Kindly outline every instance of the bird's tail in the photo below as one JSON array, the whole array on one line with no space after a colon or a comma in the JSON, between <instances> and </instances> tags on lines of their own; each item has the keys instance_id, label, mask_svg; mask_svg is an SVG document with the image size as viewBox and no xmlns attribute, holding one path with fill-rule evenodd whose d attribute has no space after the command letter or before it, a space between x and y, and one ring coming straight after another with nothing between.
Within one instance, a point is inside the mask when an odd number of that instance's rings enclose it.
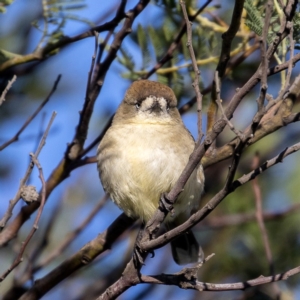
<instances>
[{"instance_id":1,"label":"bird's tail","mask_svg":"<svg viewBox=\"0 0 300 300\"><path fill-rule=\"evenodd\" d=\"M176 263L180 265L184 265L186 264L199 262L203 260L204 256L203 252L196 239L192 231L190 230L184 234L181 235L171 242L171 246L173 258Z\"/></svg>"}]
</instances>

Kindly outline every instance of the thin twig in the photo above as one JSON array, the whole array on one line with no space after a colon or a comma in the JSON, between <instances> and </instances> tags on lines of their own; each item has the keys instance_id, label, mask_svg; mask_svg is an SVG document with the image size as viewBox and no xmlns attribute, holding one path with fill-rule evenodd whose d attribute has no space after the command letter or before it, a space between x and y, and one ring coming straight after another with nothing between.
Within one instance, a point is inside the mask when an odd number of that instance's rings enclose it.
<instances>
[{"instance_id":1,"label":"thin twig","mask_svg":"<svg viewBox=\"0 0 300 300\"><path fill-rule=\"evenodd\" d=\"M95 45L94 52L92 58L90 69L88 73L88 78L87 82L86 89L85 101L88 101L89 92L92 82L93 71L95 67L95 63L97 55L98 47L98 43L99 33L95 31L94 33L95 37Z\"/></svg>"},{"instance_id":2,"label":"thin twig","mask_svg":"<svg viewBox=\"0 0 300 300\"><path fill-rule=\"evenodd\" d=\"M38 228L38 224L44 207L46 195L46 185L44 177L42 168L38 160L35 155L32 152L30 155L33 163L35 164L38 169L39 173L39 177L42 183L41 202L39 209L32 228L24 242L22 244L18 254L11 266L0 276L0 282L1 282L9 275L11 271L19 265L22 261L24 252L29 242L34 234L37 230Z\"/></svg>"},{"instance_id":3,"label":"thin twig","mask_svg":"<svg viewBox=\"0 0 300 300\"><path fill-rule=\"evenodd\" d=\"M8 146L12 143L18 140L18 139L20 135L26 128L30 123L37 115L40 112L47 102L48 102L55 91L61 78L61 75L58 75L58 76L52 88L52 89L47 97L40 105L35 111L26 121L20 129L15 135L14 137L13 137L2 145L0 147L0 151L7 147Z\"/></svg>"},{"instance_id":4,"label":"thin twig","mask_svg":"<svg viewBox=\"0 0 300 300\"><path fill-rule=\"evenodd\" d=\"M108 120L105 125L98 137L95 138L93 142L89 145L80 153L80 157L83 157L85 155L92 149L97 145L99 144L99 143L102 139L108 129L111 125L114 115L112 115ZM83 159L79 160L82 161L82 160Z\"/></svg>"},{"instance_id":5,"label":"thin twig","mask_svg":"<svg viewBox=\"0 0 300 300\"><path fill-rule=\"evenodd\" d=\"M126 17L126 13L117 13L111 20L105 23L91 28L83 32L72 37L66 36L60 39L53 43L49 43L41 48L37 48L34 52L24 55L19 55L12 58L6 61L0 65L0 73L7 69L17 65L26 63L34 61L42 61L50 57L49 53L53 52L54 50L61 49L67 45L93 36L95 31L99 33L101 32L108 31L117 27L122 20ZM125 7L127 1L121 0L121 6Z\"/></svg>"},{"instance_id":6,"label":"thin twig","mask_svg":"<svg viewBox=\"0 0 300 300\"><path fill-rule=\"evenodd\" d=\"M34 280L33 279L33 266L36 261L42 254L44 249L45 249L49 242L49 237L52 231L54 225L59 215L59 212L62 206L63 200L64 199L58 199L58 200L54 208L51 212L50 217L45 227L45 229L42 235L42 237L37 243L32 251L29 255L27 266L24 269L22 276L18 276L14 281L14 286L20 286L26 283L28 279Z\"/></svg>"},{"instance_id":7,"label":"thin twig","mask_svg":"<svg viewBox=\"0 0 300 300\"><path fill-rule=\"evenodd\" d=\"M7 93L11 88L14 82L16 81L17 77L16 75L13 75L12 79L9 81L8 82L6 86L1 95L0 100L0 106L2 105L5 100L5 98Z\"/></svg>"},{"instance_id":8,"label":"thin twig","mask_svg":"<svg viewBox=\"0 0 300 300\"><path fill-rule=\"evenodd\" d=\"M197 124L198 130L198 141L201 141L203 136L202 127L202 95L200 91L199 85L200 75L201 74L199 68L198 68L196 59L192 43L192 27L187 14L185 3L185 1L181 0L180 3L183 13L186 24L187 32L187 46L190 53L190 55L195 75L194 81L193 81L192 85L195 90L197 102L197 106L198 126Z\"/></svg>"},{"instance_id":9,"label":"thin twig","mask_svg":"<svg viewBox=\"0 0 300 300\"><path fill-rule=\"evenodd\" d=\"M235 2L230 24L228 30L222 34L222 44L221 51L218 64L216 68L221 80L222 80L225 74L229 60L230 60L230 54L232 42L238 31L240 27L243 9L245 0L235 0ZM207 131L211 130L213 125L217 119L217 106L215 102L216 97L215 92L215 82L213 81L212 85L211 96L211 100L208 108L207 117L208 121L207 122Z\"/></svg>"},{"instance_id":10,"label":"thin twig","mask_svg":"<svg viewBox=\"0 0 300 300\"><path fill-rule=\"evenodd\" d=\"M261 80L260 95L257 101L258 106L257 111L262 114L264 109L264 101L265 99L268 86L267 83L267 74L269 63L269 58L267 55L267 45L269 26L271 17L273 10L273 0L268 0L268 1L266 5L266 10L263 30L261 40L260 38L261 48L261 61L262 59L261 68Z\"/></svg>"},{"instance_id":11,"label":"thin twig","mask_svg":"<svg viewBox=\"0 0 300 300\"><path fill-rule=\"evenodd\" d=\"M205 219L201 223L201 230L212 230L222 229L229 226L237 226L256 221L256 215L254 212L246 213L224 215ZM300 202L292 205L288 208L282 211L278 212L263 212L262 216L265 221L269 221L280 220L294 213L298 213L300 209Z\"/></svg>"},{"instance_id":12,"label":"thin twig","mask_svg":"<svg viewBox=\"0 0 300 300\"><path fill-rule=\"evenodd\" d=\"M19 186L19 188L15 196L12 200L9 201L9 206L3 217L0 221L0 230L2 230L5 226L7 222L10 218L12 215L13 210L15 206L20 199L21 190L22 188L26 183L32 171L34 164L31 162L28 167L26 171L25 175L21 180ZM57 113L53 112L47 127L45 131L37 149L34 155L35 158L37 159L44 145L50 129L55 117Z\"/></svg>"},{"instance_id":13,"label":"thin twig","mask_svg":"<svg viewBox=\"0 0 300 300\"><path fill-rule=\"evenodd\" d=\"M110 30L107 34L105 38L99 45L99 52L97 58L97 64L100 64L105 48L109 40L113 33L113 30Z\"/></svg>"},{"instance_id":14,"label":"thin twig","mask_svg":"<svg viewBox=\"0 0 300 300\"><path fill-rule=\"evenodd\" d=\"M252 182L252 186L254 193L255 197L256 211L256 218L261 234L265 251L270 270L270 274L274 276L275 274L275 269L273 257L269 240L267 229L266 229L263 216L262 199L261 191L257 178L254 178ZM252 166L253 170L260 166L259 165L259 155L260 154L256 153L253 159ZM281 293L279 288L277 284L276 283L272 285L274 289L274 292L276 296L276 299L280 299L280 295Z\"/></svg>"},{"instance_id":15,"label":"thin twig","mask_svg":"<svg viewBox=\"0 0 300 300\"><path fill-rule=\"evenodd\" d=\"M40 123L38 127L38 131L35 138L35 145L34 149L38 149L37 148L42 137L44 132L44 127L46 119L46 115L47 115L45 111L44 111L41 116L41 118Z\"/></svg>"},{"instance_id":16,"label":"thin twig","mask_svg":"<svg viewBox=\"0 0 300 300\"><path fill-rule=\"evenodd\" d=\"M38 264L34 266L33 271L34 273L38 271L42 268L47 265L63 252L75 239L82 231L92 220L100 210L105 204L108 198L109 198L107 194L105 194L105 195L98 203L93 209L90 213L83 221L80 225L67 235L61 243Z\"/></svg>"},{"instance_id":17,"label":"thin twig","mask_svg":"<svg viewBox=\"0 0 300 300\"><path fill-rule=\"evenodd\" d=\"M286 280L290 277L300 273L300 266L278 274L272 276L264 277L266 276L260 276L257 278L245 281L246 282L227 283L223 284L215 283L200 282L193 277L186 276L173 274L165 274L161 275L151 276L141 275L141 283L162 284L171 285L175 285L181 287L185 289L192 289L200 291L223 291L244 290L251 287L279 281Z\"/></svg>"},{"instance_id":18,"label":"thin twig","mask_svg":"<svg viewBox=\"0 0 300 300\"><path fill-rule=\"evenodd\" d=\"M214 78L216 86L216 102L220 111L221 111L222 116L225 120L226 121L228 126L235 134L238 138L242 141L244 137L242 133L239 130L235 129L234 125L232 124L225 114L222 104L222 101L220 97L220 92L221 94L220 87L220 79L217 71L216 70Z\"/></svg>"},{"instance_id":19,"label":"thin twig","mask_svg":"<svg viewBox=\"0 0 300 300\"><path fill-rule=\"evenodd\" d=\"M274 54L279 45L286 37L289 34L290 30L290 24L292 21L295 14L298 2L298 0L288 0L285 6L284 13L285 14L282 14L283 18L281 21L280 28L277 32L276 36L275 37L269 47L267 51L267 56L269 60Z\"/></svg>"},{"instance_id":20,"label":"thin twig","mask_svg":"<svg viewBox=\"0 0 300 300\"><path fill-rule=\"evenodd\" d=\"M293 70L294 64L293 62L294 56L295 41L293 38L293 22L289 22L290 28L289 39L290 43L290 47L289 51L290 55L288 63L288 68L286 73L285 84L284 88L281 90L278 96L275 101L276 102L282 100L282 99L286 93L287 93L290 86L290 82L292 73L292 68Z\"/></svg>"},{"instance_id":21,"label":"thin twig","mask_svg":"<svg viewBox=\"0 0 300 300\"><path fill-rule=\"evenodd\" d=\"M127 17L120 30L115 35L112 43L107 53L107 55L101 64L96 64L94 68L94 72L92 76L92 81L81 112L79 120L73 140L68 146L66 153L66 157L71 161L76 161L79 157L83 149L88 133L89 124L93 111L96 100L102 88L106 74L111 64L115 58L124 38L131 32L131 27L133 22L137 16L147 5L150 0L140 0L137 5L126 13ZM122 0L116 13L116 17L126 15L124 10L127 2L126 0ZM113 29L118 25L118 22L114 28Z\"/></svg>"},{"instance_id":22,"label":"thin twig","mask_svg":"<svg viewBox=\"0 0 300 300\"><path fill-rule=\"evenodd\" d=\"M258 43L257 43L251 47L248 51L246 51L231 62L228 63L228 66L226 70L225 75L229 74L232 69L240 64L251 54L258 48ZM298 54L294 54L293 59L290 61L277 65L274 67L268 69L268 76L271 76L279 73L284 70L288 68L290 64L295 65L300 59L300 53L296 53ZM196 101L196 97L193 97L179 109L180 113L183 114L187 112L194 105ZM260 82L260 76L258 72L256 72L256 78L253 76L250 81L246 84L248 85L250 84L249 90L253 88L256 84ZM202 90L202 94L205 95L212 91L212 85L209 86Z\"/></svg>"}]
</instances>

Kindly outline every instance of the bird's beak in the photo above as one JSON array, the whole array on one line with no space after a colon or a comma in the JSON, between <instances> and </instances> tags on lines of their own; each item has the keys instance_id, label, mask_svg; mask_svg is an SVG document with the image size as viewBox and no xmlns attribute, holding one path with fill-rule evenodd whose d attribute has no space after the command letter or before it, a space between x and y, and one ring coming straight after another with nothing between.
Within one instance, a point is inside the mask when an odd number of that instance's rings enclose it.
<instances>
[{"instance_id":1,"label":"bird's beak","mask_svg":"<svg viewBox=\"0 0 300 300\"><path fill-rule=\"evenodd\" d=\"M150 109L151 109L151 113L154 112L154 113L158 113L162 111L162 108L159 102L158 101L154 101L153 104Z\"/></svg>"}]
</instances>

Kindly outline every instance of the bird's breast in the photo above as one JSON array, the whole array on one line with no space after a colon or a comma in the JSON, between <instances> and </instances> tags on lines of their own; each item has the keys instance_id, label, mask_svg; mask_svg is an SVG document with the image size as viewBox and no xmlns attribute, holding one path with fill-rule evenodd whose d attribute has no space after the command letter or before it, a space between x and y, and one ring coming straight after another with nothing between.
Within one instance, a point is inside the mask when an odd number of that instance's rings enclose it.
<instances>
[{"instance_id":1,"label":"bird's breast","mask_svg":"<svg viewBox=\"0 0 300 300\"><path fill-rule=\"evenodd\" d=\"M157 208L160 195L164 192L168 192L174 185L188 161L190 155L194 148L194 142L191 136L183 126L159 125L132 124L132 125L119 126L115 125L110 128L101 142L98 149L98 167L102 183L104 188L111 196L116 203L128 216L139 217L146 221L149 220ZM188 196L192 202L194 197L199 199L201 191L196 191L187 185L186 189L190 192Z\"/></svg>"}]
</instances>

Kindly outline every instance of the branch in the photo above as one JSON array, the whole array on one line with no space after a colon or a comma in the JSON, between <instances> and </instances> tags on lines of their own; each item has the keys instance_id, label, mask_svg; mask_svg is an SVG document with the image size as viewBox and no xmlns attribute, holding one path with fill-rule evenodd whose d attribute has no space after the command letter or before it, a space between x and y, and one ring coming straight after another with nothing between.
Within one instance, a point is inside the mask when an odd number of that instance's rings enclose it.
<instances>
[{"instance_id":1,"label":"branch","mask_svg":"<svg viewBox=\"0 0 300 300\"><path fill-rule=\"evenodd\" d=\"M30 232L24 242L23 242L18 254L11 266L0 276L0 282L1 282L9 275L11 271L19 265L23 260L23 255L28 244L34 234L37 230L39 221L44 207L46 194L46 185L44 177L42 168L36 157L32 152L30 155L33 163L37 166L39 173L39 177L42 183L41 203L34 223L32 228Z\"/></svg>"},{"instance_id":2,"label":"branch","mask_svg":"<svg viewBox=\"0 0 300 300\"><path fill-rule=\"evenodd\" d=\"M267 230L264 221L263 216L262 199L261 190L256 177L252 181L252 187L254 194L255 198L256 214L256 219L259 226L267 258L270 268L270 274L274 275L274 263L273 259L270 245ZM259 166L259 155L257 152L253 159L253 163L252 164L255 169Z\"/></svg>"},{"instance_id":3,"label":"branch","mask_svg":"<svg viewBox=\"0 0 300 300\"><path fill-rule=\"evenodd\" d=\"M235 67L239 65L251 54L258 49L258 43L254 44L249 50L246 51L231 62L228 63L228 66L226 70L225 75L229 74L231 70ZM277 74L286 69L288 69L289 65L291 64L294 66L300 59L300 53L294 55L292 59L284 63L278 65L269 69L268 70L268 76L271 76ZM194 105L196 101L196 97L194 97L182 106L179 110L181 114L185 113L186 112ZM253 77L252 78L251 82L249 80L247 84L251 84L250 91L260 80L260 76L257 72L256 74L257 78ZM201 94L205 95L212 91L212 85L210 85L203 90Z\"/></svg>"},{"instance_id":4,"label":"branch","mask_svg":"<svg viewBox=\"0 0 300 300\"><path fill-rule=\"evenodd\" d=\"M205 219L201 224L201 230L209 230L214 229L212 230L222 229L228 226L236 226L245 224L251 222L256 221L256 215L253 211L252 213L245 213L226 215L222 215L215 217ZM280 219L290 215L290 214L298 212L300 209L300 203L292 205L287 209L283 211L277 212L263 212L262 216L265 221L281 220Z\"/></svg>"},{"instance_id":5,"label":"branch","mask_svg":"<svg viewBox=\"0 0 300 300\"><path fill-rule=\"evenodd\" d=\"M221 52L218 64L216 70L221 80L224 77L228 63L230 58L230 54L232 42L238 31L240 26L242 15L244 4L244 0L235 0L235 3L233 11L230 25L227 31L222 34L222 40L223 38ZM208 120L207 121L208 125L207 126L207 131L210 131L217 118L217 108L215 100L216 100L216 84L213 80L210 106L209 104L207 115Z\"/></svg>"},{"instance_id":6,"label":"branch","mask_svg":"<svg viewBox=\"0 0 300 300\"><path fill-rule=\"evenodd\" d=\"M17 77L15 74L10 81L9 80L6 86L1 95L0 100L0 106L2 105L5 100L6 95L7 93L11 88L14 82L16 81Z\"/></svg>"},{"instance_id":7,"label":"branch","mask_svg":"<svg viewBox=\"0 0 300 300\"><path fill-rule=\"evenodd\" d=\"M17 65L35 61L42 61L50 57L53 52L58 49L61 49L66 46L70 44L81 40L89 37L93 37L95 32L99 33L111 30L114 30L125 17L125 14L116 14L116 16L111 20L101 25L96 26L91 28L84 32L79 34L72 37L64 36L56 42L48 44L41 48L39 47L32 53L24 55L18 55L6 61L0 65L0 73L12 67ZM126 1L122 0L123 7Z\"/></svg>"},{"instance_id":8,"label":"branch","mask_svg":"<svg viewBox=\"0 0 300 300\"><path fill-rule=\"evenodd\" d=\"M298 0L288 0L285 7L283 17L280 28L271 44L268 49L267 54L268 59L270 59L273 55L277 49L282 40L287 37L291 29L291 23L294 17L296 10L298 2Z\"/></svg>"},{"instance_id":9,"label":"branch","mask_svg":"<svg viewBox=\"0 0 300 300\"><path fill-rule=\"evenodd\" d=\"M115 282L122 274L129 260L131 259L132 253L136 239L137 234L137 230L131 230L128 238L129 242L126 250L122 254L122 261L109 269L109 272L103 277L99 281L99 278L95 278L94 282L90 285L86 285L81 293L77 293L75 300L79 300L94 299L101 293L109 286Z\"/></svg>"},{"instance_id":10,"label":"branch","mask_svg":"<svg viewBox=\"0 0 300 300\"><path fill-rule=\"evenodd\" d=\"M83 221L80 225L70 232L59 245L44 258L40 263L35 266L34 265L33 271L34 273L38 271L42 268L47 265L62 253L75 239L90 222L105 204L108 198L108 197L107 193L98 203L91 212Z\"/></svg>"},{"instance_id":11,"label":"branch","mask_svg":"<svg viewBox=\"0 0 300 300\"><path fill-rule=\"evenodd\" d=\"M187 271L176 274L165 274L153 276L149 276L141 275L141 283L161 284L170 285L175 285L184 289L193 289L199 291L223 291L244 290L251 287L265 284L279 281L286 280L290 277L300 273L300 266L299 266L282 273L272 276L265 277L261 275L257 278L253 279L243 282L220 284L216 283L211 283L201 282L197 280L194 276L190 277L190 275Z\"/></svg>"},{"instance_id":12,"label":"branch","mask_svg":"<svg viewBox=\"0 0 300 300\"><path fill-rule=\"evenodd\" d=\"M61 78L61 74L60 76L59 74L48 96L47 97L40 105L35 111L26 121L20 129L15 135L15 136L0 146L0 151L1 151L12 143L18 140L20 135L26 128L30 123L37 115L40 112L47 102L48 102L55 91Z\"/></svg>"},{"instance_id":13,"label":"branch","mask_svg":"<svg viewBox=\"0 0 300 300\"><path fill-rule=\"evenodd\" d=\"M116 34L111 46L110 47L107 55L103 62L94 66L95 61L93 58L91 65L91 72L93 69L93 74L88 75L88 79L86 95L82 111L80 112L80 116L78 125L76 129L75 135L66 152L67 159L74 161L78 158L83 149L84 144L87 137L89 123L93 112L94 105L99 94L100 94L106 74L111 64L115 58L118 50L123 40L131 31L131 26L135 18L139 14L137 7L140 5L136 5L135 8L126 13L127 17L120 31ZM126 0L122 0L119 8L116 13L116 17L119 15L125 15L124 9L127 2ZM132 13L132 17L128 17L131 15Z\"/></svg>"},{"instance_id":14,"label":"branch","mask_svg":"<svg viewBox=\"0 0 300 300\"><path fill-rule=\"evenodd\" d=\"M267 112L260 121L259 125L256 129L254 136L248 141L246 147L247 147L255 143L259 140L273 132L293 122L296 122L300 120L300 113L292 113L292 109L296 100L300 94L300 74L295 79L291 87L290 86L288 97L272 106L266 108ZM232 154L238 142L238 138L233 140L220 148L214 150L214 153L207 153L202 162L204 169L210 165L226 159L232 156ZM241 89L239 89L233 97L226 109L225 114L229 120L232 116L231 110L232 112L237 107L246 93L248 93L259 80L260 68L256 72ZM253 130L250 125L245 131L249 134ZM289 64L288 62L283 65L287 68ZM300 57L297 53L294 57L298 56L298 60ZM276 72L276 67L273 71Z\"/></svg>"},{"instance_id":15,"label":"branch","mask_svg":"<svg viewBox=\"0 0 300 300\"><path fill-rule=\"evenodd\" d=\"M252 124L245 130L245 134L244 141L248 141L250 137L252 137L257 129L260 122L267 110L264 106L264 103L268 86L267 83L267 76L270 58L267 54L267 42L269 26L273 9L273 0L268 0L266 7L266 13L262 36L260 40L261 46L261 54L262 62L259 68L261 76L261 80L260 93L259 97L257 100L257 112L252 120Z\"/></svg>"},{"instance_id":16,"label":"branch","mask_svg":"<svg viewBox=\"0 0 300 300\"><path fill-rule=\"evenodd\" d=\"M10 218L12 216L12 212L15 206L19 200L20 199L22 187L24 186L29 178L33 168L33 163L31 162L28 167L24 177L20 180L19 188L14 198L9 202L9 206L3 217L0 221L0 230L3 230L7 222ZM37 159L44 145L50 129L56 115L56 112L53 112L52 116L49 122L45 132L35 153L34 156Z\"/></svg>"},{"instance_id":17,"label":"branch","mask_svg":"<svg viewBox=\"0 0 300 300\"><path fill-rule=\"evenodd\" d=\"M221 112L222 117L223 117L231 131L234 132L237 137L242 141L244 140L244 135L234 127L234 126L226 116L222 105L222 101L220 97L221 90L220 89L220 79L217 71L216 70L214 78L216 87L215 94L216 92L216 100L215 100L218 107L218 108Z\"/></svg>"},{"instance_id":18,"label":"branch","mask_svg":"<svg viewBox=\"0 0 300 300\"><path fill-rule=\"evenodd\" d=\"M257 222L260 230L263 243L266 255L267 260L269 265L270 274L274 276L275 274L275 269L273 257L270 244L269 239L268 233L266 228L263 216L262 199L261 191L257 178L252 179L252 186L255 198L256 214L255 212L256 220ZM257 152L254 157L253 160L252 164L252 168L257 168L259 165L259 153ZM281 291L276 283L272 285L272 286L277 299L281 299L280 298Z\"/></svg>"},{"instance_id":19,"label":"branch","mask_svg":"<svg viewBox=\"0 0 300 300\"><path fill-rule=\"evenodd\" d=\"M183 0L181 0L180 3L183 13L186 25L187 31L187 46L190 53L191 58L194 71L195 75L194 81L193 81L192 85L195 90L197 102L198 130L198 141L201 141L203 136L202 127L202 95L200 91L199 85L200 77L200 71L197 66L197 63L192 43L192 27L187 14L185 3Z\"/></svg>"},{"instance_id":20,"label":"branch","mask_svg":"<svg viewBox=\"0 0 300 300\"><path fill-rule=\"evenodd\" d=\"M220 57L218 65L216 69L219 73L221 79L224 75L226 70L227 64L230 58L230 54L231 46L232 42L238 31L240 27L242 15L244 4L244 0L240 1L241 0L236 0L235 3L233 11L231 20L230 25L227 31L222 34L222 39L223 39Z\"/></svg>"},{"instance_id":21,"label":"branch","mask_svg":"<svg viewBox=\"0 0 300 300\"><path fill-rule=\"evenodd\" d=\"M61 209L63 201L63 198L58 199L53 210L51 212L50 217L47 222L41 238L37 241L27 259L27 264L24 268L22 275L19 275L15 278L13 286L10 289L6 294L13 291L19 287L23 285L29 280L33 280L34 276L33 275L33 266L38 259L43 253L44 249L48 246L49 242L50 235L57 220L59 216L59 213Z\"/></svg>"},{"instance_id":22,"label":"branch","mask_svg":"<svg viewBox=\"0 0 300 300\"><path fill-rule=\"evenodd\" d=\"M20 297L20 300L35 300L39 299L59 283L76 271L89 264L100 254L109 249L119 236L131 226L136 221L123 214L121 214L108 228L94 239L85 245L76 253L66 260L46 275L35 282L31 288Z\"/></svg>"}]
</instances>

